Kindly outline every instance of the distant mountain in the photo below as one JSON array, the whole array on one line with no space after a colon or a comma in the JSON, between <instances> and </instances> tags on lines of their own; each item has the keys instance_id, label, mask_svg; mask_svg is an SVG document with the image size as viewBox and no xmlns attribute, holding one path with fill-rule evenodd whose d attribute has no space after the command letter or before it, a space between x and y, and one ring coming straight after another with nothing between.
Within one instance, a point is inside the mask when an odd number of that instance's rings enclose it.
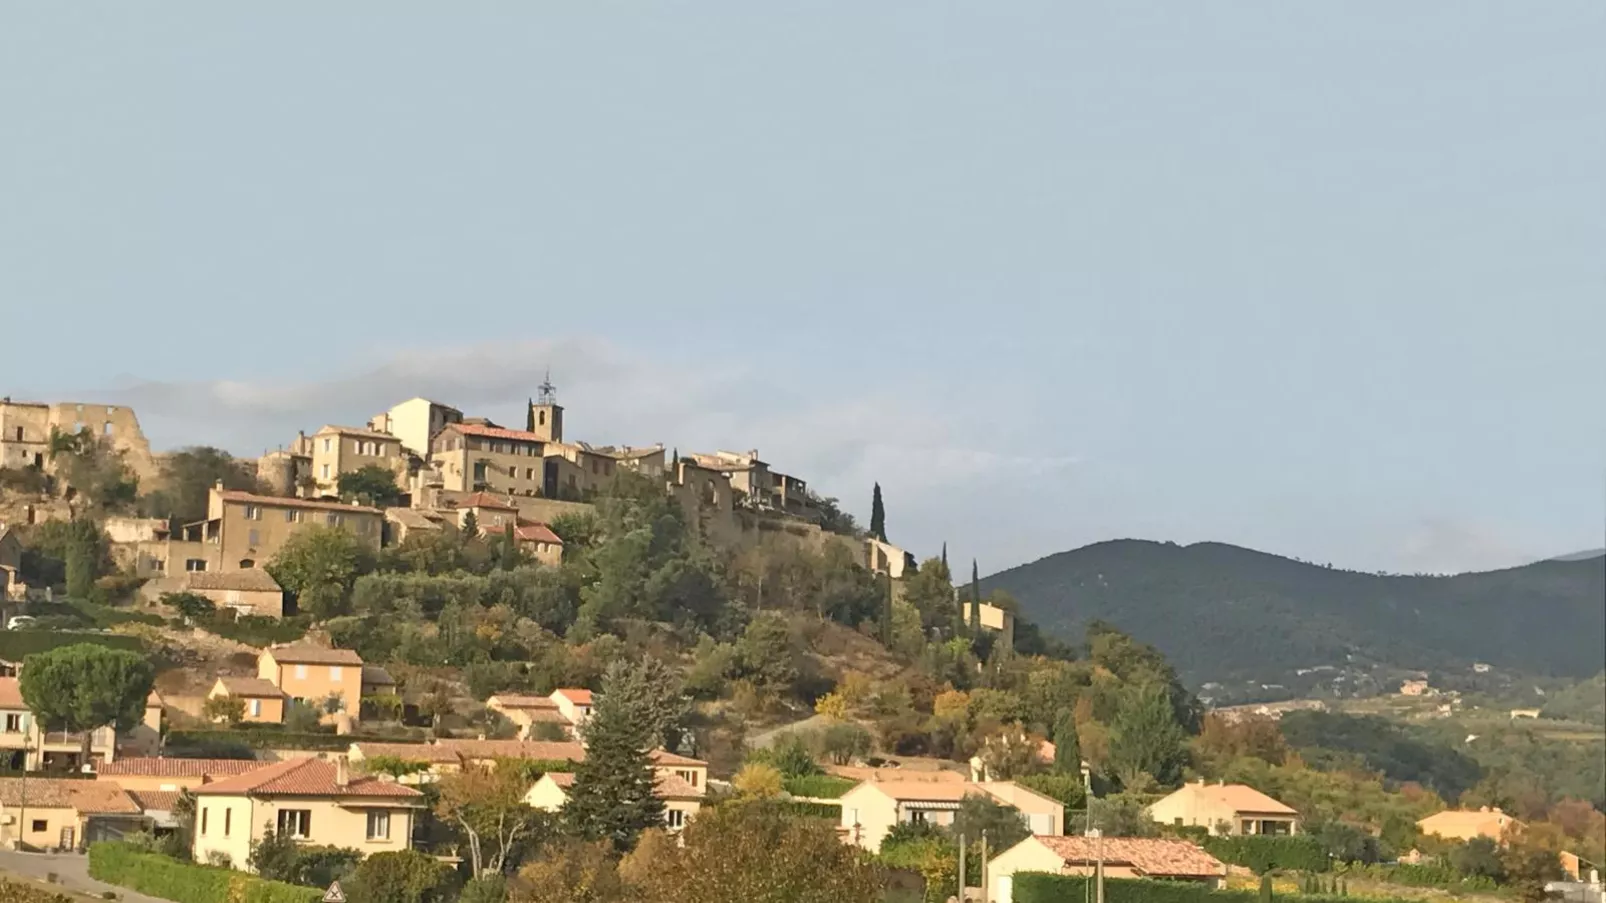
<instances>
[{"instance_id":1,"label":"distant mountain","mask_svg":"<svg viewBox=\"0 0 1606 903\"><path fill-rule=\"evenodd\" d=\"M1451 576L1386 576L1344 571L1223 544L1203 543L1188 545L1119 539L1061 553L985 578L982 589L1003 588L1019 601L1023 615L1063 639L1079 640L1088 620L1104 620L1161 649L1190 683L1259 681L1281 682L1301 673L1359 672L1372 664L1399 669L1467 669L1474 661L1521 673L1587 678L1606 668L1606 558L1542 562L1507 570Z\"/></svg>"},{"instance_id":2,"label":"distant mountain","mask_svg":"<svg viewBox=\"0 0 1606 903\"><path fill-rule=\"evenodd\" d=\"M1601 548L1558 556L1548 560L1557 561L1583 561L1606 556L1606 548Z\"/></svg>"}]
</instances>

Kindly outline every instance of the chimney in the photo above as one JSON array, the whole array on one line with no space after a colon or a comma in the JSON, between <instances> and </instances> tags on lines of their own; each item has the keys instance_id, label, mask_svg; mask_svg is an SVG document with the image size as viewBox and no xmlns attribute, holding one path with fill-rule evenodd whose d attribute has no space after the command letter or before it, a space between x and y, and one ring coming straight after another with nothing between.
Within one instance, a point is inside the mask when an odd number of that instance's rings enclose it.
<instances>
[{"instance_id":1,"label":"chimney","mask_svg":"<svg viewBox=\"0 0 1606 903\"><path fill-rule=\"evenodd\" d=\"M221 479L217 479L214 484L216 491L220 492L224 491L224 481Z\"/></svg>"},{"instance_id":2,"label":"chimney","mask_svg":"<svg viewBox=\"0 0 1606 903\"><path fill-rule=\"evenodd\" d=\"M335 783L337 787L343 788L348 786L350 782L349 769L347 756L343 754L335 757L336 772L335 775Z\"/></svg>"},{"instance_id":3,"label":"chimney","mask_svg":"<svg viewBox=\"0 0 1606 903\"><path fill-rule=\"evenodd\" d=\"M1479 808L1480 813L1490 813L1490 807L1486 805Z\"/></svg>"}]
</instances>

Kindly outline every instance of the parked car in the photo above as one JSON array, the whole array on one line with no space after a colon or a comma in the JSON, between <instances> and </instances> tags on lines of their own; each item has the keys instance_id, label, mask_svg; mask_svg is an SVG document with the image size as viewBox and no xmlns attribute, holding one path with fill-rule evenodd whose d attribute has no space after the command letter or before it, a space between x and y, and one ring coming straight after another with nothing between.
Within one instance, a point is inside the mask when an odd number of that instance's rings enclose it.
<instances>
[{"instance_id":1,"label":"parked car","mask_svg":"<svg viewBox=\"0 0 1606 903\"><path fill-rule=\"evenodd\" d=\"M6 629L11 630L25 629L33 626L36 621L35 617L27 615L18 615L10 618L6 624Z\"/></svg>"}]
</instances>

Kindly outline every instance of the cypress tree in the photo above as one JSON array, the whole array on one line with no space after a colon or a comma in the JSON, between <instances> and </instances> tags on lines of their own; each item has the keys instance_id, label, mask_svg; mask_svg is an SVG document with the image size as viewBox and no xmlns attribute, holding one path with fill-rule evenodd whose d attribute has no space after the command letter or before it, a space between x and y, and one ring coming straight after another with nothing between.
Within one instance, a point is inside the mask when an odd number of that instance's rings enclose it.
<instances>
[{"instance_id":1,"label":"cypress tree","mask_svg":"<svg viewBox=\"0 0 1606 903\"><path fill-rule=\"evenodd\" d=\"M884 542L888 542L885 523L885 511L881 488L877 481L873 488L872 506L869 530L870 535Z\"/></svg>"},{"instance_id":2,"label":"cypress tree","mask_svg":"<svg viewBox=\"0 0 1606 903\"><path fill-rule=\"evenodd\" d=\"M1055 770L1061 774L1081 777L1082 758L1074 713L1068 709L1060 712L1053 731L1053 741L1055 745Z\"/></svg>"},{"instance_id":3,"label":"cypress tree","mask_svg":"<svg viewBox=\"0 0 1606 903\"><path fill-rule=\"evenodd\" d=\"M477 518L473 510L469 510L465 515L462 522L461 531L462 535L466 538L472 538L478 535L478 529Z\"/></svg>"},{"instance_id":4,"label":"cypress tree","mask_svg":"<svg viewBox=\"0 0 1606 903\"><path fill-rule=\"evenodd\" d=\"M948 552L946 542L943 542L940 557L942 566L945 571L949 571Z\"/></svg>"},{"instance_id":5,"label":"cypress tree","mask_svg":"<svg viewBox=\"0 0 1606 903\"><path fill-rule=\"evenodd\" d=\"M534 409L533 398L528 398L527 405L526 432L534 432L535 428L535 413Z\"/></svg>"},{"instance_id":6,"label":"cypress tree","mask_svg":"<svg viewBox=\"0 0 1606 903\"><path fill-rule=\"evenodd\" d=\"M972 577L970 595L970 631L973 636L978 636L980 632L980 620L979 605L980 601L979 588L979 572L976 560L973 558Z\"/></svg>"},{"instance_id":7,"label":"cypress tree","mask_svg":"<svg viewBox=\"0 0 1606 903\"><path fill-rule=\"evenodd\" d=\"M512 570L518 562L518 555L515 532L515 526L508 525L503 534L500 552L500 565L503 570Z\"/></svg>"}]
</instances>

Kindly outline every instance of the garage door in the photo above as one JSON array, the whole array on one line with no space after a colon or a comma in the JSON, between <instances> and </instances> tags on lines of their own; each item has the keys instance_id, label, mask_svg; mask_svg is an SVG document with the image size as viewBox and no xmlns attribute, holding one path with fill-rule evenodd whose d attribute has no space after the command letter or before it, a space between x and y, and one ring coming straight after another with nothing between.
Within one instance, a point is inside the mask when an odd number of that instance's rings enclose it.
<instances>
[{"instance_id":1,"label":"garage door","mask_svg":"<svg viewBox=\"0 0 1606 903\"><path fill-rule=\"evenodd\" d=\"M998 877L996 887L997 891L996 895L997 899L996 903L1012 903L1012 884L1013 880L1012 876L1007 875Z\"/></svg>"}]
</instances>

